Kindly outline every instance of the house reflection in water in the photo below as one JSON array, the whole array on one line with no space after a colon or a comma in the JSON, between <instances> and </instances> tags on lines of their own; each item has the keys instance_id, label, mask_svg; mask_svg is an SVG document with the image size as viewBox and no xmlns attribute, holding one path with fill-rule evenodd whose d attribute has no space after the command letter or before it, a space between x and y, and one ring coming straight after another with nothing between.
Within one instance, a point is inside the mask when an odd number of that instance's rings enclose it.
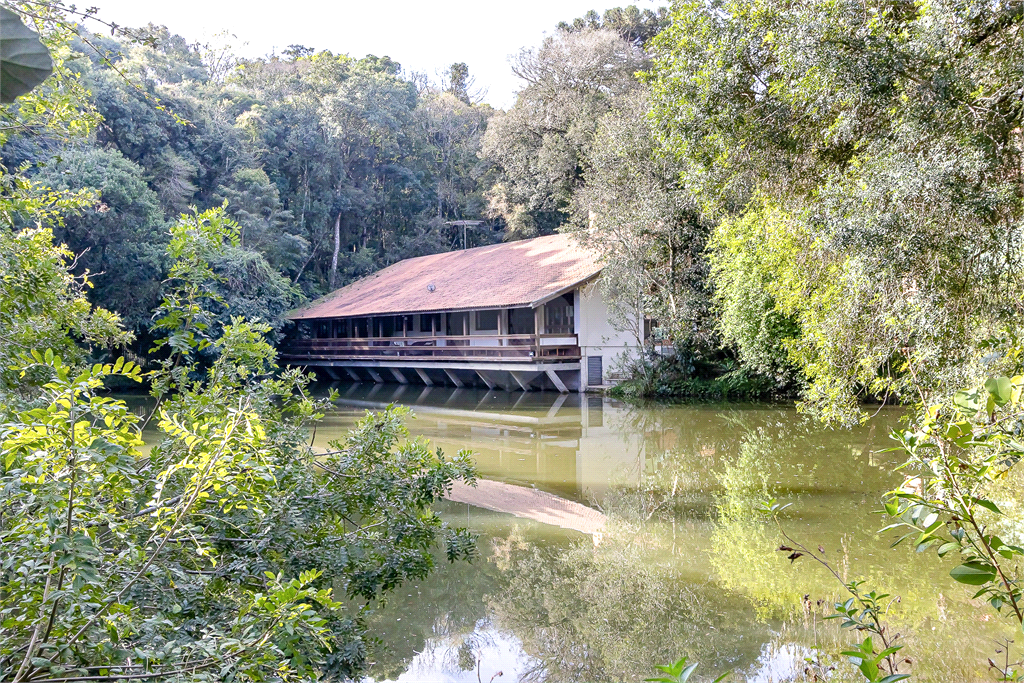
<instances>
[{"instance_id":1,"label":"house reflection in water","mask_svg":"<svg viewBox=\"0 0 1024 683\"><path fill-rule=\"evenodd\" d=\"M333 385L340 393L337 412L327 417L317 430L316 446L326 446L328 441L342 436L367 409L378 409L392 403L411 407L416 417L407 423L412 436L424 436L450 456L462 448L473 451L481 478L537 487L563 497L585 503L600 498L611 484L637 483L644 467L645 445L642 434L625 428L626 411L617 401L585 394L559 394L551 392L512 392L452 387L354 383Z\"/></svg>"}]
</instances>

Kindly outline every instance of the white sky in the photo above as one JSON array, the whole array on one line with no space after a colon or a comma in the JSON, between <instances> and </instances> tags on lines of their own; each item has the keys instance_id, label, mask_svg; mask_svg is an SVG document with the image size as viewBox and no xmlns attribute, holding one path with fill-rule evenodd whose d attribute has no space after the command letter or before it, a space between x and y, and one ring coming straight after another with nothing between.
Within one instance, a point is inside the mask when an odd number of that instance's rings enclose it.
<instances>
[{"instance_id":1,"label":"white sky","mask_svg":"<svg viewBox=\"0 0 1024 683\"><path fill-rule=\"evenodd\" d=\"M162 24L191 41L206 42L224 29L233 34L237 53L251 58L295 44L361 57L367 54L386 55L399 62L406 71L424 72L437 82L440 72L453 62L466 61L477 88L487 88L485 101L502 108L512 105L519 84L509 68L508 57L523 48L538 45L545 33L551 33L559 21L570 21L592 8L602 13L606 8L636 4L642 10L669 4L652 0L520 0L516 2L496 2L492 0L377 0L321 2L313 0L248 0L175 0L171 2L147 0L90 0L86 5L99 7L99 17L128 26Z\"/></svg>"}]
</instances>

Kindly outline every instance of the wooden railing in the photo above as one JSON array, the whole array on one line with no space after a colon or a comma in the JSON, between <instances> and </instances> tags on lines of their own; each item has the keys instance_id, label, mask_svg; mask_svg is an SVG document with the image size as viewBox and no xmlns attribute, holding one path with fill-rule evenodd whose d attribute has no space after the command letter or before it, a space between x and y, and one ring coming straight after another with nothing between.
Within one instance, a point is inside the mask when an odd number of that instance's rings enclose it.
<instances>
[{"instance_id":1,"label":"wooden railing","mask_svg":"<svg viewBox=\"0 0 1024 683\"><path fill-rule=\"evenodd\" d=\"M317 360L374 360L395 358L422 359L465 359L492 361L521 361L581 358L576 335L569 334L515 335L425 336L407 337L338 338L295 339L284 343L281 356L288 361Z\"/></svg>"}]
</instances>

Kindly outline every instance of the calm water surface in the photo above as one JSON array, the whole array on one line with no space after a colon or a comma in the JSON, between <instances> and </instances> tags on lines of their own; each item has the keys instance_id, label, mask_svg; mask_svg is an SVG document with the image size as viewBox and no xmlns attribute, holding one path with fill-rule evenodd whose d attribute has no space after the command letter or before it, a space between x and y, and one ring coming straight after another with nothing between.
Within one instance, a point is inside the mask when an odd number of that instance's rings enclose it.
<instances>
[{"instance_id":1,"label":"calm water surface","mask_svg":"<svg viewBox=\"0 0 1024 683\"><path fill-rule=\"evenodd\" d=\"M1013 633L946 576L953 562L891 546L892 535L875 533L885 523L876 513L879 496L900 482L890 473L899 456L888 452L888 431L899 424L899 412L883 409L866 425L850 430L826 430L785 405L704 405L639 407L591 396L354 384L335 386L342 393L336 409L317 430L318 446L342 436L366 410L393 402L415 410L408 428L450 453L472 449L482 477L533 487L600 508L610 517L609 529L599 538L447 501L441 514L479 534L479 556L473 563L445 564L425 583L405 587L372 616L374 629L382 635L370 674L376 681L638 681L653 674L651 665L691 656L708 679L729 669L741 681L857 680L845 658L835 656L853 637L823 619L842 588L823 568L803 560L791 564L778 549L780 531L753 511L768 496L793 504L784 523L788 532L812 547L820 545L839 573L896 596L890 619L912 663L904 665L921 681L991 681L985 662L996 650L995 640Z\"/></svg>"},{"instance_id":2,"label":"calm water surface","mask_svg":"<svg viewBox=\"0 0 1024 683\"><path fill-rule=\"evenodd\" d=\"M824 618L837 598L847 599L835 578L805 558L791 564L780 551L780 530L754 511L768 497L791 503L783 525L791 535L811 547L820 546L840 575L893 595L890 625L900 636L914 681L991 681L986 659L1002 660L996 640L1014 637L1014 630L947 576L954 560L901 547L890 550L894 535L876 533L886 523L877 513L880 495L901 482L891 471L900 460L889 448L888 430L899 425L901 412L884 408L865 425L849 430L828 430L783 405L700 405L639 407L600 397L390 385L342 384L336 408L316 430L318 447L342 437L367 410L393 403L411 406L410 434L426 437L447 453L471 449L482 477L538 489L603 510L610 522L599 538L446 500L438 508L443 517L478 534L478 557L471 563L445 563L424 583L403 587L371 613L371 630L382 635L373 648L372 680L474 683L640 681L655 673L651 666L687 655L701 664L693 680L705 681L732 670L731 682L860 681L849 663L837 655L854 637ZM1010 520L999 531L1003 539L1024 546L1024 511L1018 481L995 499ZM1018 633L1012 651L1019 658L1022 638Z\"/></svg>"}]
</instances>

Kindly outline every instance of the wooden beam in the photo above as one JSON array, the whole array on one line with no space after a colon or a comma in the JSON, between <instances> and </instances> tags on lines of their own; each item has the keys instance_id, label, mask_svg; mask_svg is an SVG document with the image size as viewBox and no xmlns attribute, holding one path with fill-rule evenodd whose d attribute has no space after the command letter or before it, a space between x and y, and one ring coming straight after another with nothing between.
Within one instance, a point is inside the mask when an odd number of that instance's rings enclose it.
<instances>
[{"instance_id":1,"label":"wooden beam","mask_svg":"<svg viewBox=\"0 0 1024 683\"><path fill-rule=\"evenodd\" d=\"M434 385L434 383L422 368L414 368L420 378L426 386L430 387Z\"/></svg>"},{"instance_id":2,"label":"wooden beam","mask_svg":"<svg viewBox=\"0 0 1024 683\"><path fill-rule=\"evenodd\" d=\"M398 368L390 368L391 371L400 384L409 384L407 379Z\"/></svg>"},{"instance_id":3,"label":"wooden beam","mask_svg":"<svg viewBox=\"0 0 1024 683\"><path fill-rule=\"evenodd\" d=\"M349 368L345 368L348 375L356 382L362 381L360 377L353 369Z\"/></svg>"},{"instance_id":4,"label":"wooden beam","mask_svg":"<svg viewBox=\"0 0 1024 683\"><path fill-rule=\"evenodd\" d=\"M488 379L485 375L483 371L477 370L476 373L488 388L489 390L493 390L497 385Z\"/></svg>"},{"instance_id":5,"label":"wooden beam","mask_svg":"<svg viewBox=\"0 0 1024 683\"><path fill-rule=\"evenodd\" d=\"M456 387L461 388L465 385L450 369L445 369L444 371L449 378L455 385Z\"/></svg>"},{"instance_id":6,"label":"wooden beam","mask_svg":"<svg viewBox=\"0 0 1024 683\"><path fill-rule=\"evenodd\" d=\"M370 368L366 368L366 370L370 375L374 382L379 384L383 383L383 379L374 369Z\"/></svg>"},{"instance_id":7,"label":"wooden beam","mask_svg":"<svg viewBox=\"0 0 1024 683\"><path fill-rule=\"evenodd\" d=\"M565 385L562 381L558 376L556 371L550 369L545 371L548 377L556 387L560 393L568 393L568 390Z\"/></svg>"}]
</instances>

